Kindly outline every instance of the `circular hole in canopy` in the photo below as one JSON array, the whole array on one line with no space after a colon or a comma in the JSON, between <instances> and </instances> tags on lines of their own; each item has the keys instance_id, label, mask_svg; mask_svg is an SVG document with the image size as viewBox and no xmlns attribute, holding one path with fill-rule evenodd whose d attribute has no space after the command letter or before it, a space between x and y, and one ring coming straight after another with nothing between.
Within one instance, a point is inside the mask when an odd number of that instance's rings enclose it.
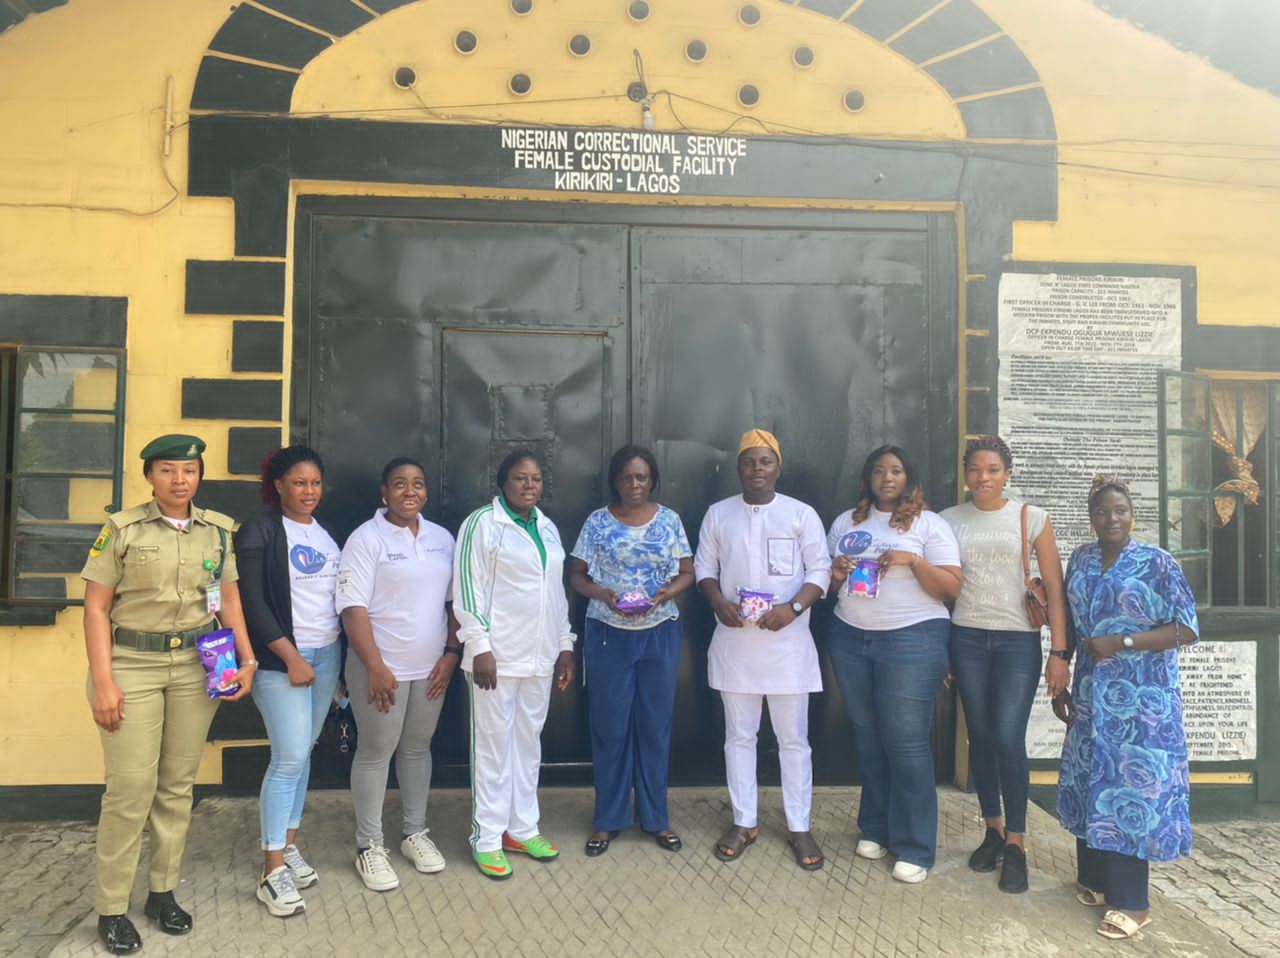
<instances>
[{"instance_id":1,"label":"circular hole in canopy","mask_svg":"<svg viewBox=\"0 0 1280 958\"><path fill-rule=\"evenodd\" d=\"M707 53L707 46L705 42L699 39L690 40L685 49L686 57L693 62L701 62L705 57Z\"/></svg>"},{"instance_id":2,"label":"circular hole in canopy","mask_svg":"<svg viewBox=\"0 0 1280 958\"><path fill-rule=\"evenodd\" d=\"M748 26L753 26L760 22L761 16L760 9L753 4L745 4L740 8L738 16L741 23Z\"/></svg>"},{"instance_id":3,"label":"circular hole in canopy","mask_svg":"<svg viewBox=\"0 0 1280 958\"><path fill-rule=\"evenodd\" d=\"M476 35L472 32L468 30L462 30L457 33L454 39L454 46L458 53L467 54L474 52L478 45L478 41Z\"/></svg>"},{"instance_id":4,"label":"circular hole in canopy","mask_svg":"<svg viewBox=\"0 0 1280 958\"><path fill-rule=\"evenodd\" d=\"M650 11L649 4L644 0L633 0L628 7L628 14L630 18L636 21L642 21L648 18Z\"/></svg>"},{"instance_id":5,"label":"circular hole in canopy","mask_svg":"<svg viewBox=\"0 0 1280 958\"><path fill-rule=\"evenodd\" d=\"M758 103L759 97L759 92L756 86L749 84L745 84L738 90L738 99L741 104L748 107L754 106Z\"/></svg>"},{"instance_id":6,"label":"circular hole in canopy","mask_svg":"<svg viewBox=\"0 0 1280 958\"><path fill-rule=\"evenodd\" d=\"M509 88L512 93L518 96L522 96L529 93L532 85L530 77L526 74L522 73L517 73L511 77L509 84Z\"/></svg>"},{"instance_id":7,"label":"circular hole in canopy","mask_svg":"<svg viewBox=\"0 0 1280 958\"><path fill-rule=\"evenodd\" d=\"M862 92L857 90L849 90L844 94L843 101L845 108L851 112L858 112L863 109L865 102L865 98Z\"/></svg>"},{"instance_id":8,"label":"circular hole in canopy","mask_svg":"<svg viewBox=\"0 0 1280 958\"><path fill-rule=\"evenodd\" d=\"M532 11L533 4L533 0L511 0L511 8L517 15L525 15Z\"/></svg>"},{"instance_id":9,"label":"circular hole in canopy","mask_svg":"<svg viewBox=\"0 0 1280 958\"><path fill-rule=\"evenodd\" d=\"M806 68L812 65L815 58L814 52L809 46L799 46L793 52L792 58L794 63L799 67Z\"/></svg>"},{"instance_id":10,"label":"circular hole in canopy","mask_svg":"<svg viewBox=\"0 0 1280 958\"><path fill-rule=\"evenodd\" d=\"M584 56L590 51L591 43L590 38L583 34L579 34L572 37L569 42L569 50L576 56Z\"/></svg>"},{"instance_id":11,"label":"circular hole in canopy","mask_svg":"<svg viewBox=\"0 0 1280 958\"><path fill-rule=\"evenodd\" d=\"M411 88L415 85L417 77L416 72L412 67L406 66L400 66L393 72L393 82L398 88L406 90Z\"/></svg>"}]
</instances>

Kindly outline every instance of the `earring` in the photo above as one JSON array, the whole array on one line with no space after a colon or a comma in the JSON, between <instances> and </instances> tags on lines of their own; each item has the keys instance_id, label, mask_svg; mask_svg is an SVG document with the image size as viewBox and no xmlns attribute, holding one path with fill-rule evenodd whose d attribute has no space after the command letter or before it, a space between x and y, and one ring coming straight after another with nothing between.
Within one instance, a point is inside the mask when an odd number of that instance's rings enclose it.
<instances>
[{"instance_id":1,"label":"earring","mask_svg":"<svg viewBox=\"0 0 1280 958\"><path fill-rule=\"evenodd\" d=\"M387 500L385 497L381 497L381 502L383 506L387 506L388 504Z\"/></svg>"}]
</instances>

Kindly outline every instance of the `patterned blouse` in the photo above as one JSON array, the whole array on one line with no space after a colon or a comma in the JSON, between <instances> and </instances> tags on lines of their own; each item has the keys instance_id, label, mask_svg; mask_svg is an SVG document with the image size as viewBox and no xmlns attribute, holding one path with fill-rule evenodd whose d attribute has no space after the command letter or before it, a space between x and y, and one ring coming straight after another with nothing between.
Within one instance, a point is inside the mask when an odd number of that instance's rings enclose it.
<instances>
[{"instance_id":1,"label":"patterned blouse","mask_svg":"<svg viewBox=\"0 0 1280 958\"><path fill-rule=\"evenodd\" d=\"M680 517L672 509L659 505L655 516L643 526L630 526L620 521L606 508L597 509L586 519L571 555L587 563L589 577L598 584L621 595L628 592L636 592L651 597L678 574L680 559L693 555ZM632 630L647 629L679 615L675 601L668 601L641 615L623 615L616 613L600 600L590 599L586 617L596 619L616 628Z\"/></svg>"},{"instance_id":2,"label":"patterned blouse","mask_svg":"<svg viewBox=\"0 0 1280 958\"><path fill-rule=\"evenodd\" d=\"M1082 647L1089 637L1146 632L1175 620L1198 634L1195 599L1178 564L1166 551L1130 540L1109 570L1102 570L1100 545L1091 542L1076 549L1067 566L1066 591L1075 632L1081 642L1073 682L1074 717L1065 737L1059 778L1058 811L1062 826L1094 848L1152 861L1166 861L1190 853L1189 778L1177 649L1161 651L1124 650L1096 664Z\"/></svg>"}]
</instances>

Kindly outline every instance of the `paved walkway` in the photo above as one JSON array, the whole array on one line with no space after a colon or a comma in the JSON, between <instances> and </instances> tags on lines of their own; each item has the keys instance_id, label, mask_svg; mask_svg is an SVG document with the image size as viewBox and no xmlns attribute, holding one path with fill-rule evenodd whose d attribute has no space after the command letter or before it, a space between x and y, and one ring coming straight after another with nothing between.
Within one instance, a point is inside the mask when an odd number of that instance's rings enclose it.
<instances>
[{"instance_id":1,"label":"paved walkway","mask_svg":"<svg viewBox=\"0 0 1280 958\"><path fill-rule=\"evenodd\" d=\"M382 895L365 891L351 865L352 823L346 792L314 792L309 801L302 848L323 878L306 893L307 914L283 921L269 917L252 895L258 857L256 800L211 798L197 806L179 900L197 915L195 933L173 940L155 930L140 916L145 884L135 890L133 914L145 939L144 955L265 955L350 956L354 951L388 956L430 953L480 956L683 955L998 956L1069 958L1094 955L1280 958L1280 822L1196 826L1196 858L1153 868L1154 923L1127 945L1106 942L1093 932L1100 915L1073 902L1073 843L1042 810L1032 808L1031 891L1018 897L998 893L994 876L973 875L964 862L983 836L972 796L940 789L940 860L926 884L913 887L891 881L888 863L855 858L854 790L819 789L813 827L828 857L826 869L810 874L795 867L786 846L778 791L765 790L761 838L738 863L722 864L711 856L711 845L730 819L723 789L683 789L672 792L672 820L687 844L680 854L665 853L636 829L621 836L606 856L589 860L580 852L592 809L589 789L543 790L544 829L564 848L561 860L544 866L519 859L511 881L490 883L469 864L466 841L469 795L440 790L432 798L433 835L451 864L442 875L419 876L393 851L403 887ZM84 823L0 824L0 955L99 956L91 911L93 827ZM393 792L386 819L393 835L399 809Z\"/></svg>"}]
</instances>

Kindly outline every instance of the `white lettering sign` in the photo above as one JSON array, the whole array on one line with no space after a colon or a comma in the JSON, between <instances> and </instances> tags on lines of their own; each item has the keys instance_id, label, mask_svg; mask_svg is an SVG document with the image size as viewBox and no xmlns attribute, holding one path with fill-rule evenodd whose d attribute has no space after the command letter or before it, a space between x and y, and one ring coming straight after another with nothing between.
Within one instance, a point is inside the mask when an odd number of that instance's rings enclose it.
<instances>
[{"instance_id":1,"label":"white lettering sign","mask_svg":"<svg viewBox=\"0 0 1280 958\"><path fill-rule=\"evenodd\" d=\"M662 133L654 131L540 129L534 128L502 128L501 148L509 153L513 170L545 171L550 174L548 186L559 191L678 194L692 178L708 177L725 178L736 175L739 162L747 155L748 141L741 137Z\"/></svg>"}]
</instances>

